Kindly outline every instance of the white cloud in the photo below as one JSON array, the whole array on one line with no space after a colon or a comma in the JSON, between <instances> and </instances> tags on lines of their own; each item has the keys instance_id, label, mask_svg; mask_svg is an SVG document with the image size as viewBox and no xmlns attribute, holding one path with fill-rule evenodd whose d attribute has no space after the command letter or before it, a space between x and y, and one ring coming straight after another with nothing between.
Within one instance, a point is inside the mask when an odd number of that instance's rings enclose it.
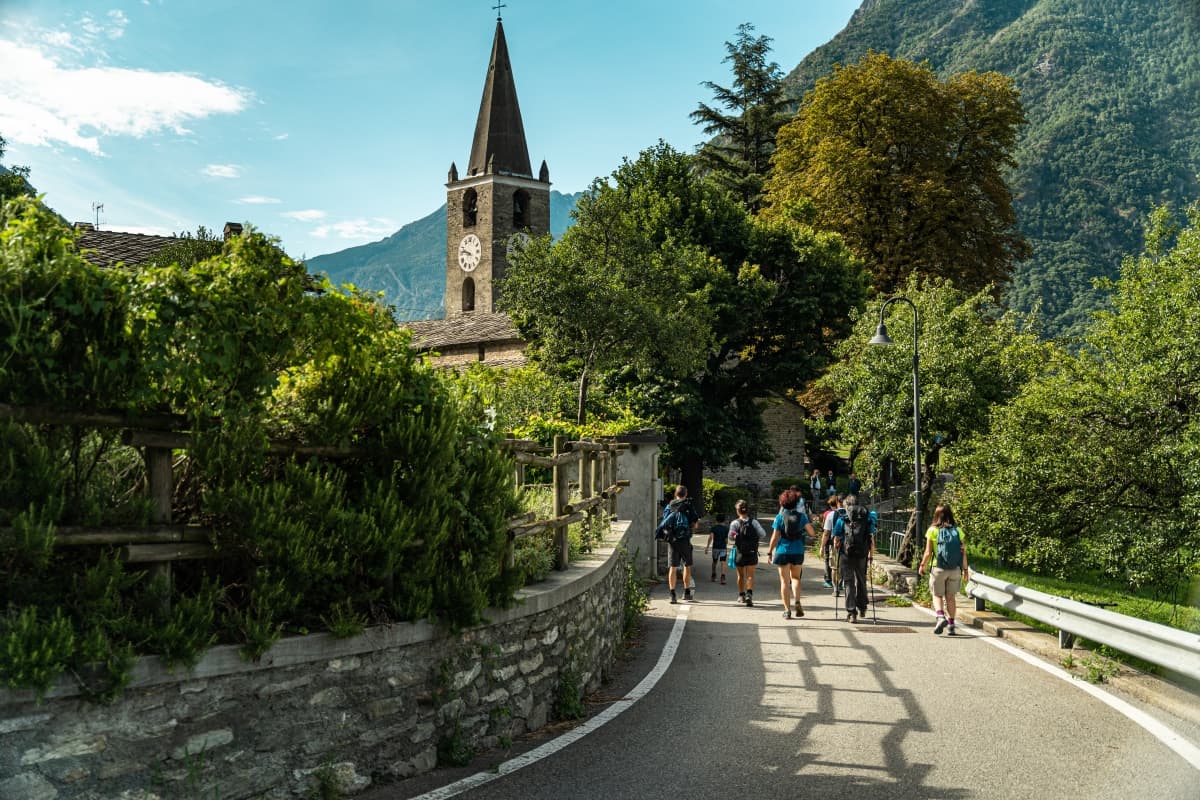
<instances>
[{"instance_id":1,"label":"white cloud","mask_svg":"<svg viewBox=\"0 0 1200 800\"><path fill-rule=\"evenodd\" d=\"M282 202L281 200L276 198L263 196L247 196L234 201L240 204L251 204L255 205L262 204L278 204Z\"/></svg>"},{"instance_id":2,"label":"white cloud","mask_svg":"<svg viewBox=\"0 0 1200 800\"><path fill-rule=\"evenodd\" d=\"M274 138L275 141L286 141L289 137L289 133L284 133L276 136Z\"/></svg>"},{"instance_id":3,"label":"white cloud","mask_svg":"<svg viewBox=\"0 0 1200 800\"><path fill-rule=\"evenodd\" d=\"M323 219L327 216L325 211L313 209L285 212L280 215L284 217L303 222L312 222Z\"/></svg>"},{"instance_id":4,"label":"white cloud","mask_svg":"<svg viewBox=\"0 0 1200 800\"><path fill-rule=\"evenodd\" d=\"M64 145L102 156L101 138L115 136L143 137L168 131L180 135L188 133L187 123L214 115L237 113L246 108L253 96L249 92L193 75L177 72L162 72L106 66L107 57L96 45L100 38L116 39L123 35L127 20L121 12L114 12L104 24L86 16L80 22L79 36L63 30L25 32L35 44L0 38L0 75L7 76L0 84L0 129L11 142L39 146ZM69 56L80 64L66 63Z\"/></svg>"},{"instance_id":5,"label":"white cloud","mask_svg":"<svg viewBox=\"0 0 1200 800\"><path fill-rule=\"evenodd\" d=\"M204 167L202 173L210 177L229 179L238 178L241 174L239 165L225 164L209 164Z\"/></svg>"},{"instance_id":6,"label":"white cloud","mask_svg":"<svg viewBox=\"0 0 1200 800\"><path fill-rule=\"evenodd\" d=\"M371 220L359 219L339 222L320 226L313 230L311 235L317 238L328 238L332 236L339 239L348 239L357 240L378 238L389 235L395 232L395 224L379 218Z\"/></svg>"}]
</instances>

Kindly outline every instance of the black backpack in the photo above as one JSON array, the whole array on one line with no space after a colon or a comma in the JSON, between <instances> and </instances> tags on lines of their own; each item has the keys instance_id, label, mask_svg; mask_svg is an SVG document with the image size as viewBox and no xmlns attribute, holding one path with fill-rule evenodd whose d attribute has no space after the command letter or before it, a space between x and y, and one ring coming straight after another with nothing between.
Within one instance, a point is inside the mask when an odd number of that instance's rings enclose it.
<instances>
[{"instance_id":1,"label":"black backpack","mask_svg":"<svg viewBox=\"0 0 1200 800\"><path fill-rule=\"evenodd\" d=\"M856 505L852 512L846 514L844 521L843 537L844 545L843 551L846 556L856 558L866 556L870 549L870 540L871 536L869 511L864 507Z\"/></svg>"},{"instance_id":2,"label":"black backpack","mask_svg":"<svg viewBox=\"0 0 1200 800\"><path fill-rule=\"evenodd\" d=\"M801 521L801 513L798 508L788 509L782 509L782 521L783 525L781 534L784 539L793 540L803 538L805 535L804 527Z\"/></svg>"},{"instance_id":3,"label":"black backpack","mask_svg":"<svg viewBox=\"0 0 1200 800\"><path fill-rule=\"evenodd\" d=\"M738 528L736 532L735 544L738 551L744 554L757 553L760 541L753 519L749 518L744 520L738 519Z\"/></svg>"}]
</instances>

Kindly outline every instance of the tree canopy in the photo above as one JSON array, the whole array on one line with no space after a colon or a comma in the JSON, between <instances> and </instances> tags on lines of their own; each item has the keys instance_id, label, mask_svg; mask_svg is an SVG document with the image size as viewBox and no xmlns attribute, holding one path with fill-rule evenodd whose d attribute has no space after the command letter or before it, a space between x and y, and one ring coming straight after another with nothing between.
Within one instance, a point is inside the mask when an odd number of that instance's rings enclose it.
<instances>
[{"instance_id":1,"label":"tree canopy","mask_svg":"<svg viewBox=\"0 0 1200 800\"><path fill-rule=\"evenodd\" d=\"M5 167L0 163L0 203L6 200L23 195L33 194L33 189L28 180L30 169L26 166ZM0 135L0 159L2 159L7 148L7 141Z\"/></svg>"},{"instance_id":2,"label":"tree canopy","mask_svg":"<svg viewBox=\"0 0 1200 800\"><path fill-rule=\"evenodd\" d=\"M1127 577L1132 583L1175 587L1179 578L1195 577L1200 555L1200 336L1200 204L1190 208L1187 227L1180 230L1162 208L1153 214L1143 255L1125 260L1113 290L1112 307L1095 318L1078 353L1057 352L1050 370L1026 386L1010 404L996 410L988 435L976 439L955 462L961 509L975 535L1005 558L1039 571L1063 574L1082 564L1101 566L1108 574Z\"/></svg>"},{"instance_id":3,"label":"tree canopy","mask_svg":"<svg viewBox=\"0 0 1200 800\"><path fill-rule=\"evenodd\" d=\"M778 64L767 60L772 39L765 36L753 37L754 26L748 22L739 26L737 40L725 43L727 55L723 62L730 64L733 72L733 85L727 88L709 80L701 84L714 93L715 107L703 103L689 116L713 139L699 148L696 157L698 167L708 172L718 184L729 190L752 212L757 212L762 204L763 186L771 170L770 157L774 150L777 132L789 116L785 112L788 102L782 87L783 74Z\"/></svg>"},{"instance_id":4,"label":"tree canopy","mask_svg":"<svg viewBox=\"0 0 1200 800\"><path fill-rule=\"evenodd\" d=\"M970 295L944 280L921 281L912 275L902 290L918 309L921 440L923 469L923 507L927 507L941 450L954 447L989 429L989 410L1015 396L1046 362L1050 346L1040 342L1027 317L1014 313L1000 313L986 288ZM823 426L858 453L857 466L870 482L878 482L885 463L890 460L910 477L913 463L913 322L910 308L891 306L886 323L894 347L868 345L878 321L878 308L859 317L851 334L837 346L838 360L818 382L815 389L836 412Z\"/></svg>"},{"instance_id":5,"label":"tree canopy","mask_svg":"<svg viewBox=\"0 0 1200 800\"><path fill-rule=\"evenodd\" d=\"M805 96L795 118L780 129L767 188L768 211L777 217L797 214L814 220L817 227L839 232L870 273L873 290L886 294L903 285L911 274L949 278L969 292L1007 282L1014 262L1028 255L1028 247L1019 232L1003 170L1013 165L1011 153L1024 115L1011 81L998 73L968 72L941 82L929 66L870 52L856 64L837 67Z\"/></svg>"}]
</instances>

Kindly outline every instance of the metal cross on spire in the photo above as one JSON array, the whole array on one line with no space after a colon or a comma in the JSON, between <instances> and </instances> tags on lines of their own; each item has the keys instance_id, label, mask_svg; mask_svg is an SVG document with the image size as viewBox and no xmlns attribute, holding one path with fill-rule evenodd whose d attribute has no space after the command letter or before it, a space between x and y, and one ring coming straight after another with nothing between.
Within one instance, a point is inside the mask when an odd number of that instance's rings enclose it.
<instances>
[{"instance_id":1,"label":"metal cross on spire","mask_svg":"<svg viewBox=\"0 0 1200 800\"><path fill-rule=\"evenodd\" d=\"M507 6L505 5L507 4L497 1L494 9L497 13L497 21L501 21L501 9Z\"/></svg>"}]
</instances>

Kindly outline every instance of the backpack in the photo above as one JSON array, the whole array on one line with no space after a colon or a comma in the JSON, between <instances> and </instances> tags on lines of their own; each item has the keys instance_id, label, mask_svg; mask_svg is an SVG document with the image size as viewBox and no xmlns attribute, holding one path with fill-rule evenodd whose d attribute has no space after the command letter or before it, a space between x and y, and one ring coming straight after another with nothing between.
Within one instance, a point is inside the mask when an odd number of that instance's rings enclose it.
<instances>
[{"instance_id":1,"label":"backpack","mask_svg":"<svg viewBox=\"0 0 1200 800\"><path fill-rule=\"evenodd\" d=\"M950 568L962 568L962 544L959 529L955 526L944 526L938 528L936 544L936 566L943 569Z\"/></svg>"},{"instance_id":2,"label":"backpack","mask_svg":"<svg viewBox=\"0 0 1200 800\"><path fill-rule=\"evenodd\" d=\"M781 513L783 526L781 532L782 538L790 540L802 539L805 535L804 527L801 521L801 512L797 509L788 509L784 508Z\"/></svg>"},{"instance_id":3,"label":"backpack","mask_svg":"<svg viewBox=\"0 0 1200 800\"><path fill-rule=\"evenodd\" d=\"M745 554L753 553L757 553L760 541L753 519L739 520L739 525L736 533L735 544L738 551Z\"/></svg>"},{"instance_id":4,"label":"backpack","mask_svg":"<svg viewBox=\"0 0 1200 800\"><path fill-rule=\"evenodd\" d=\"M691 523L687 514L680 508L672 509L668 507L660 524L656 530L656 538L661 540L676 541L689 537L691 533Z\"/></svg>"},{"instance_id":5,"label":"backpack","mask_svg":"<svg viewBox=\"0 0 1200 800\"><path fill-rule=\"evenodd\" d=\"M871 526L869 512L865 507L855 506L853 512L845 514L843 524L843 552L847 557L859 558L867 555L870 549Z\"/></svg>"}]
</instances>

